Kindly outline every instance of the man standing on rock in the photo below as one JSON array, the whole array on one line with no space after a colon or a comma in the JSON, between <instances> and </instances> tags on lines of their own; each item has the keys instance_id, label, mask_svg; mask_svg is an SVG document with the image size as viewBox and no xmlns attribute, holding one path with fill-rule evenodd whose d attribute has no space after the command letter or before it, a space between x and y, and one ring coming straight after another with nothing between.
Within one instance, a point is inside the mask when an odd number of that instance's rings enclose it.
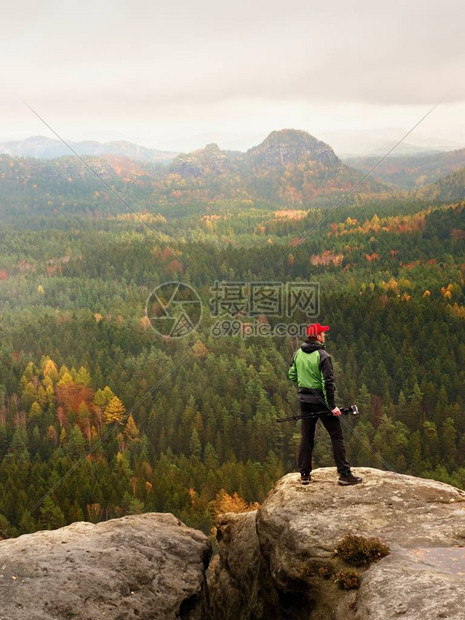
<instances>
[{"instance_id":1,"label":"man standing on rock","mask_svg":"<svg viewBox=\"0 0 465 620\"><path fill-rule=\"evenodd\" d=\"M288 377L298 385L298 395L302 417L301 424L301 440L298 465L300 471L302 484L307 485L311 477L312 463L312 455L317 421L320 419L329 434L331 439L334 458L339 475L338 484L343 485L354 485L362 482L362 478L357 477L352 474L346 456L345 444L339 417L342 413L335 403L335 396L334 373L330 355L325 350L325 332L329 330L329 326L324 326L317 323L308 326L306 331L307 337L305 341L295 353L290 367L288 371Z\"/></svg>"}]
</instances>

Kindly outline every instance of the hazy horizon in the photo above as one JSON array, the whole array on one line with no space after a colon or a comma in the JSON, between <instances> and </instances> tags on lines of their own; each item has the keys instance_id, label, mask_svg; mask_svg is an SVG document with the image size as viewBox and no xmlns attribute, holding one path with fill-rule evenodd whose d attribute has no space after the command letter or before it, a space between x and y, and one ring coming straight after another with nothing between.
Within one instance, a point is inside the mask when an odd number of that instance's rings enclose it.
<instances>
[{"instance_id":1,"label":"hazy horizon","mask_svg":"<svg viewBox=\"0 0 465 620\"><path fill-rule=\"evenodd\" d=\"M347 135L342 135L342 141L337 139L338 135L333 133L325 140L320 135L315 137L329 144L339 157L364 156L377 155L387 151L390 147L389 134L387 129L384 133L366 133L360 141L360 135L356 135L357 141L351 145ZM437 139L431 136L416 135L410 136L393 152L391 156L396 156L434 152L444 152L463 149L465 145L457 142ZM82 140L75 140L64 138L69 144L75 145L88 142L89 143L105 144L121 142L152 150L176 154L204 148L208 142L191 149L183 148L173 149L157 144L156 145L133 141L120 138L101 140L90 137ZM0 145L11 144L41 139L49 140L57 144L62 144L64 149L68 148L52 132L50 136L40 134L17 138L3 139L0 135ZM232 150L240 152L245 152L249 149L261 143L269 134L263 136L254 143L231 149L214 140L222 150ZM398 138L403 136L400 128L390 129L390 135L394 137L397 131ZM336 144L346 144L345 148L337 148ZM278 131L282 129L299 129L297 128L278 128L272 131Z\"/></svg>"}]
</instances>

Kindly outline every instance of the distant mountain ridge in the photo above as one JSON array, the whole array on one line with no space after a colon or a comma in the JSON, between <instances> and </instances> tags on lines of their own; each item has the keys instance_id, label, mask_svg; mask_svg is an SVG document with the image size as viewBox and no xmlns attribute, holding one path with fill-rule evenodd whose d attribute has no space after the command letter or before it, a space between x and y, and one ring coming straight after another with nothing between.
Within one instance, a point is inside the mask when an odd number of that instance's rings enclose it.
<instances>
[{"instance_id":1,"label":"distant mountain ridge","mask_svg":"<svg viewBox=\"0 0 465 620\"><path fill-rule=\"evenodd\" d=\"M91 156L114 155L151 163L169 162L176 157L177 153L147 148L127 141L113 141L106 143L102 143L95 141L85 141L77 142L69 141L69 143L78 154ZM0 152L14 157L31 157L41 159L52 159L70 155L71 151L66 145L58 140L52 139L42 136L35 136L23 140L0 143Z\"/></svg>"},{"instance_id":2,"label":"distant mountain ridge","mask_svg":"<svg viewBox=\"0 0 465 620\"><path fill-rule=\"evenodd\" d=\"M192 202L238 199L252 201L265 201L272 204L298 206L316 204L327 204L342 197L360 178L361 174L342 163L329 145L301 130L285 129L271 132L259 145L243 152L221 150L216 144L207 145L204 149L178 155L170 165L170 174L158 179L158 190L166 196L170 189L181 203L185 200ZM357 192L375 194L389 189L382 183L370 178L362 183Z\"/></svg>"},{"instance_id":3,"label":"distant mountain ridge","mask_svg":"<svg viewBox=\"0 0 465 620\"><path fill-rule=\"evenodd\" d=\"M387 158L378 166L374 172L375 177L385 182L392 183L404 189L418 188L431 183L435 183L440 179L465 167L465 148L452 151L411 155L402 155L394 154ZM380 156L372 156L368 157L353 157L343 159L344 163L365 172L371 169L379 160Z\"/></svg>"},{"instance_id":4,"label":"distant mountain ridge","mask_svg":"<svg viewBox=\"0 0 465 620\"><path fill-rule=\"evenodd\" d=\"M189 153L181 153L162 165L134 160L127 156L112 155L86 156L87 163L138 209L156 211L165 215L176 215L194 213L213 213L255 207L277 208L286 207L292 208L331 207L351 192L349 201L405 199L409 196L422 200L460 200L464 198L464 167L443 179L437 187L428 182L408 193L375 178L373 173L360 183L362 172L351 167L339 159L331 147L302 130L284 129L271 133L258 145L245 152L223 150L215 143ZM66 157L44 160L0 155L0 214L59 213L69 212L101 215L119 212L125 208L106 191L100 182L79 159L68 153ZM438 155L437 167L459 166L463 151ZM420 157L434 170L434 161Z\"/></svg>"},{"instance_id":5,"label":"distant mountain ridge","mask_svg":"<svg viewBox=\"0 0 465 620\"><path fill-rule=\"evenodd\" d=\"M233 207L238 208L266 205L271 208L285 206L299 207L330 206L340 199L360 180L361 173L342 163L329 145L301 130L286 129L273 132L258 145L245 152L223 151L215 143L187 154L181 153L165 165L134 161L127 156L108 155L86 156L86 161L102 177L125 196L130 196L133 204L140 209L156 209L164 214L187 213L196 210L208 211ZM3 212L20 211L25 214L30 211L59 213L67 209L77 214L81 211L91 214L115 212L116 205L89 169L72 154L50 160L15 158L0 154L0 206ZM365 198L390 191L388 186L370 177L361 183L351 197L362 193Z\"/></svg>"}]
</instances>

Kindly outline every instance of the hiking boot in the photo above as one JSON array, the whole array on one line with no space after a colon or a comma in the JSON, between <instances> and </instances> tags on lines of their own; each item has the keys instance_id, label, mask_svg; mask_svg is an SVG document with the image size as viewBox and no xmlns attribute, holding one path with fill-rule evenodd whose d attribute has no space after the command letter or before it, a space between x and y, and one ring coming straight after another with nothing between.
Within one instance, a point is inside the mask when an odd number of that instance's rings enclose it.
<instances>
[{"instance_id":1,"label":"hiking boot","mask_svg":"<svg viewBox=\"0 0 465 620\"><path fill-rule=\"evenodd\" d=\"M308 485L311 478L311 474L301 474L301 484L304 485Z\"/></svg>"},{"instance_id":2,"label":"hiking boot","mask_svg":"<svg viewBox=\"0 0 465 620\"><path fill-rule=\"evenodd\" d=\"M351 471L350 470L347 472L341 473L338 480L338 484L344 486L353 485L361 483L363 479L359 477L353 475Z\"/></svg>"}]
</instances>

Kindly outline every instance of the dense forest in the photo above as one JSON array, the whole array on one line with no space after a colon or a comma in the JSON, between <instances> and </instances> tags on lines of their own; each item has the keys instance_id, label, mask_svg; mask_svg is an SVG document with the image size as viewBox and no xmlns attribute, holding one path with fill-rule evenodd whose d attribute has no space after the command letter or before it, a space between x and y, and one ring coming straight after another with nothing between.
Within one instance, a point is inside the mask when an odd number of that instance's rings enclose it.
<instances>
[{"instance_id":1,"label":"dense forest","mask_svg":"<svg viewBox=\"0 0 465 620\"><path fill-rule=\"evenodd\" d=\"M0 274L0 538L85 520L96 521L143 511L171 511L188 524L209 531L222 497L241 503L261 502L278 477L294 469L299 437L299 423L278 424L275 418L294 414L298 408L294 385L287 378L288 364L300 341L297 336L217 335L211 292L215 281L291 283L310 282L319 284L319 309L310 317L299 309L291 316L242 314L239 319L247 324L306 323L316 320L331 325L326 345L335 366L338 405L358 403L361 416L345 421L344 428L352 465L372 466L439 479L465 489L465 299L464 202L441 204L413 196L383 195L375 199L362 194L331 212L309 205L249 204L230 195L216 202L162 209L150 202L154 186L108 176L133 209L129 210L96 179L77 173L83 166L66 159L67 176L58 181L43 174L64 160L40 162L40 183L22 178L26 161L5 157L0 161L5 191L1 197ZM169 281L183 281L194 288L202 303L202 322L184 338L159 337L146 316L146 300L157 285ZM333 466L328 437L320 432L315 455L315 466Z\"/></svg>"}]
</instances>

